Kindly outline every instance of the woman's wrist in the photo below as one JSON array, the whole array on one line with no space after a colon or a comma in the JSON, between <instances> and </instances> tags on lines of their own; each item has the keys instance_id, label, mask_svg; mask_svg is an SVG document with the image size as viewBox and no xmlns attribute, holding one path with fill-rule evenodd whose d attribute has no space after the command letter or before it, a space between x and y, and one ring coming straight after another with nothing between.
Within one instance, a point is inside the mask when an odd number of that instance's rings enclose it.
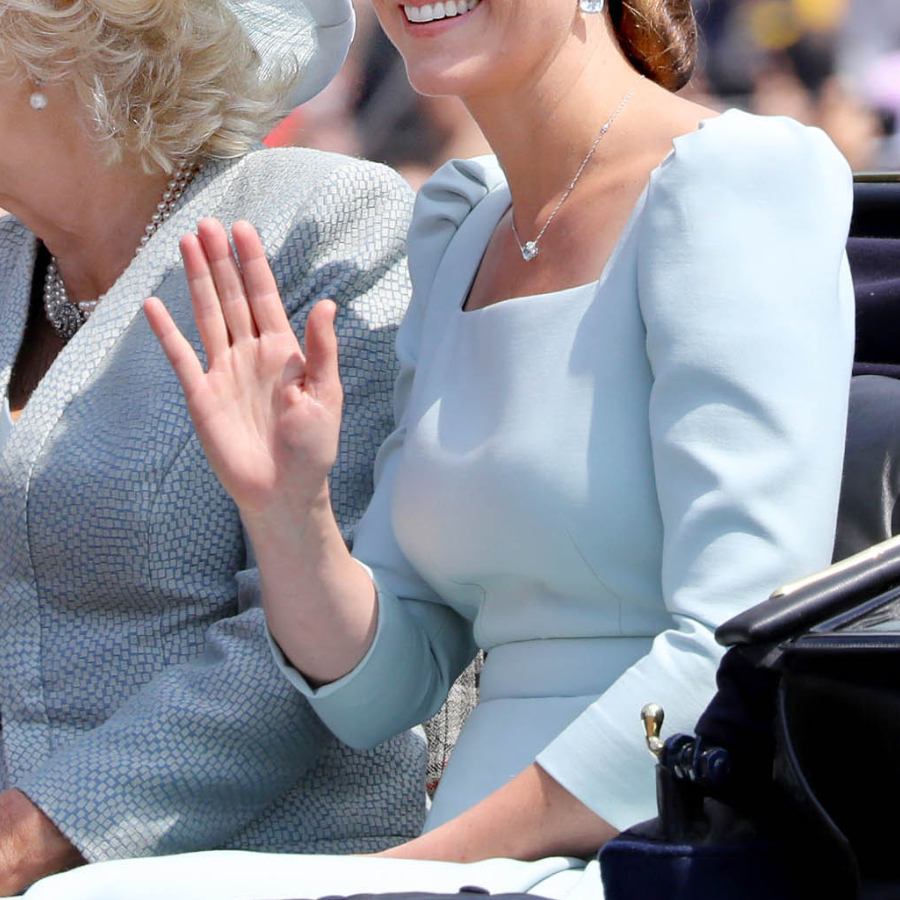
<instances>
[{"instance_id":1,"label":"woman's wrist","mask_svg":"<svg viewBox=\"0 0 900 900\"><path fill-rule=\"evenodd\" d=\"M377 624L377 594L368 572L352 558L335 519L326 485L314 502L301 511L291 508L271 509L267 515L244 520L259 572L261 594L270 632L287 659L313 686L331 682L351 671L365 655L374 638Z\"/></svg>"},{"instance_id":2,"label":"woman's wrist","mask_svg":"<svg viewBox=\"0 0 900 900\"><path fill-rule=\"evenodd\" d=\"M262 545L287 543L297 545L307 540L315 541L318 533L330 528L334 520L327 479L323 479L319 488L313 493L299 496L289 492L283 492L273 496L268 502L252 508L245 506L239 507L243 524L254 545L258 542Z\"/></svg>"}]
</instances>

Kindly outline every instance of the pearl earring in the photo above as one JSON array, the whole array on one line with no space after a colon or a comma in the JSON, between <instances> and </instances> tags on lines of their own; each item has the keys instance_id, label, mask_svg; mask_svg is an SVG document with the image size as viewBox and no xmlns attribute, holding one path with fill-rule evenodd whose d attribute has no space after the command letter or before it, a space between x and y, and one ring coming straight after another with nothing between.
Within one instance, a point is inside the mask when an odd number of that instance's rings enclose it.
<instances>
[{"instance_id":1,"label":"pearl earring","mask_svg":"<svg viewBox=\"0 0 900 900\"><path fill-rule=\"evenodd\" d=\"M29 96L29 101L31 108L37 111L43 110L49 105L49 100L46 94L40 90L36 90Z\"/></svg>"},{"instance_id":2,"label":"pearl earring","mask_svg":"<svg viewBox=\"0 0 900 900\"><path fill-rule=\"evenodd\" d=\"M587 14L598 14L603 12L605 3L605 0L580 0L579 4L581 11Z\"/></svg>"}]
</instances>

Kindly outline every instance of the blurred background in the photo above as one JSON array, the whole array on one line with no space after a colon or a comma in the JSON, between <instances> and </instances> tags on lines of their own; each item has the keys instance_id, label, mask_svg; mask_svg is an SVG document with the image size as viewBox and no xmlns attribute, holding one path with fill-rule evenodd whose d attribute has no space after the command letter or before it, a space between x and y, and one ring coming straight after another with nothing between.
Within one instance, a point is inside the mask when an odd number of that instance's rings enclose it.
<instances>
[{"instance_id":1,"label":"blurred background","mask_svg":"<svg viewBox=\"0 0 900 900\"><path fill-rule=\"evenodd\" d=\"M828 132L856 171L900 170L900 0L696 0L695 7L701 32L701 62L686 92L715 108L737 107L764 114L787 114L807 124L818 125ZM355 0L359 19L358 35L346 67L325 93L296 111L266 141L278 145L295 143L370 158L393 166L416 188L445 160L487 152L482 136L460 103L454 99L417 97L408 85L401 61L378 27L367 0Z\"/></svg>"},{"instance_id":2,"label":"blurred background","mask_svg":"<svg viewBox=\"0 0 900 900\"><path fill-rule=\"evenodd\" d=\"M856 171L900 171L900 0L694 0L701 36L701 54L696 73L685 93L716 109L735 107L763 114L785 114L825 129ZM440 165L453 157L471 157L488 151L482 135L458 99L417 97L407 82L401 60L382 33L367 0L354 0L360 26L346 66L325 92L295 111L265 141L274 146L297 144L369 158L396 168L416 189Z\"/></svg>"}]
</instances>

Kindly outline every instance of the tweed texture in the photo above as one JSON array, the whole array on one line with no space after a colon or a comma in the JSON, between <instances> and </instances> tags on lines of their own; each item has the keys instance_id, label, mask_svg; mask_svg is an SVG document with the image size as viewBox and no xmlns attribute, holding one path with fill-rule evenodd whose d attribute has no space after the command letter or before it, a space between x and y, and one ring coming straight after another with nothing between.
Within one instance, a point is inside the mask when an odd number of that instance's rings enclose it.
<instances>
[{"instance_id":1,"label":"tweed texture","mask_svg":"<svg viewBox=\"0 0 900 900\"><path fill-rule=\"evenodd\" d=\"M293 149L252 152L236 162L209 162L173 215L123 274L86 324L60 354L25 409L0 457L0 680L2 695L2 787L17 786L37 802L90 861L219 847L328 852L369 851L418 833L423 821L425 748L421 733L408 732L370 752L352 751L335 740L278 671L268 649L252 552L246 544L237 510L207 465L184 404L179 385L141 312L141 301L152 293L162 297L188 339L201 351L178 249L178 238L205 216L251 219L259 228L294 327L301 334L308 310L322 297L335 299L345 394L344 427L331 487L338 521L347 540L370 496L373 455L391 426L394 334L409 294L404 255L410 191L387 169L331 155ZM26 320L36 249L35 238L9 216L0 222L0 386L5 392Z\"/></svg>"},{"instance_id":2,"label":"tweed texture","mask_svg":"<svg viewBox=\"0 0 900 900\"><path fill-rule=\"evenodd\" d=\"M426 770L426 785L429 796L433 796L440 782L462 728L469 715L478 703L478 692L480 676L484 663L484 653L480 650L476 657L459 676L451 687L447 698L438 713L422 724L428 743L428 758Z\"/></svg>"}]
</instances>

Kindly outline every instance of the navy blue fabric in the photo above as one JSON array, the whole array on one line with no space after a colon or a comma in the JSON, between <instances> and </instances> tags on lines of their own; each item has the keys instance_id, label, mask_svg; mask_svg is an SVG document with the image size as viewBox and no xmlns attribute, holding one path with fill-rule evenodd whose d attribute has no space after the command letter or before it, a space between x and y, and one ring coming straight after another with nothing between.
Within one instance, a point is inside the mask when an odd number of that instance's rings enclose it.
<instances>
[{"instance_id":1,"label":"navy blue fabric","mask_svg":"<svg viewBox=\"0 0 900 900\"><path fill-rule=\"evenodd\" d=\"M794 900L803 895L790 871L784 847L773 843L753 842L705 846L672 844L661 840L657 843L645 835L628 830L605 846L599 855L605 900L647 900L650 896L674 900Z\"/></svg>"},{"instance_id":2,"label":"navy blue fabric","mask_svg":"<svg viewBox=\"0 0 900 900\"><path fill-rule=\"evenodd\" d=\"M851 238L848 242L848 254L855 287L857 311L857 335L854 374L876 374L900 378L900 238Z\"/></svg>"},{"instance_id":3,"label":"navy blue fabric","mask_svg":"<svg viewBox=\"0 0 900 900\"><path fill-rule=\"evenodd\" d=\"M730 754L732 774L729 795L722 799L748 811L767 801L770 793L772 764L775 754L775 743L772 726L775 713L775 699L778 683L778 674L761 667L740 648L732 648L724 655L717 672L717 693L698 721L695 732L709 744L727 748Z\"/></svg>"}]
</instances>

